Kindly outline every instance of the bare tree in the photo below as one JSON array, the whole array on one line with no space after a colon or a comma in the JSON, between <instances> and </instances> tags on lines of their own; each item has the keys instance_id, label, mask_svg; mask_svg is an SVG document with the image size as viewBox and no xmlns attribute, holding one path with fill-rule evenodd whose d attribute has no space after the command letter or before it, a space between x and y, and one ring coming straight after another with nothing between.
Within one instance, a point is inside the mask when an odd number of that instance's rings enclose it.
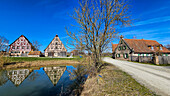
<instances>
[{"instance_id":1,"label":"bare tree","mask_svg":"<svg viewBox=\"0 0 170 96\"><path fill-rule=\"evenodd\" d=\"M33 47L34 45L35 51L39 51L39 49L42 45L36 40L34 41L33 39L32 43Z\"/></svg>"},{"instance_id":2,"label":"bare tree","mask_svg":"<svg viewBox=\"0 0 170 96\"><path fill-rule=\"evenodd\" d=\"M0 37L0 51L7 51L8 49L9 43L9 39L8 41L5 37L1 36Z\"/></svg>"},{"instance_id":3,"label":"bare tree","mask_svg":"<svg viewBox=\"0 0 170 96\"><path fill-rule=\"evenodd\" d=\"M126 2L123 0L79 0L79 7L75 9L74 13L72 17L75 19L79 26L77 26L79 30L80 31L74 32L70 32L66 27L66 31L69 36L74 40L72 41L70 41L72 46L76 46L75 47L78 45L81 49L89 51L91 54L92 52L93 62L94 64L96 69L100 68L102 65L101 60L101 56L102 52L106 50L108 48L107 45L115 38L118 33L118 28L122 27L125 25L130 25L130 17L128 14L128 2Z\"/></svg>"}]
</instances>

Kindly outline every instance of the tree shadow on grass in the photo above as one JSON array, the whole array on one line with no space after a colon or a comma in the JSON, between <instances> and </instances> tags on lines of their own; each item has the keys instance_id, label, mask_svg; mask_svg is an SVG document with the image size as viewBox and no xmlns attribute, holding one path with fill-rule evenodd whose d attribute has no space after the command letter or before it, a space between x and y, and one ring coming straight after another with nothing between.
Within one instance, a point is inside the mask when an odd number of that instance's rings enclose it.
<instances>
[{"instance_id":1,"label":"tree shadow on grass","mask_svg":"<svg viewBox=\"0 0 170 96\"><path fill-rule=\"evenodd\" d=\"M3 67L5 67L9 65L15 65L19 63L25 63L23 62L9 62L11 63L7 63L3 64Z\"/></svg>"}]
</instances>

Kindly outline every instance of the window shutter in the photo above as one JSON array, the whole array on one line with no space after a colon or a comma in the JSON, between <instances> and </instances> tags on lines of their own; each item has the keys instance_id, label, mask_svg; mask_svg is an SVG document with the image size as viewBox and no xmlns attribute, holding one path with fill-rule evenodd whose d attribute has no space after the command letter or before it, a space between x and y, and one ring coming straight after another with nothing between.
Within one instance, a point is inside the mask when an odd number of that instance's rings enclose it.
<instances>
[{"instance_id":1,"label":"window shutter","mask_svg":"<svg viewBox=\"0 0 170 96\"><path fill-rule=\"evenodd\" d=\"M128 55L127 53L127 57L128 59Z\"/></svg>"}]
</instances>

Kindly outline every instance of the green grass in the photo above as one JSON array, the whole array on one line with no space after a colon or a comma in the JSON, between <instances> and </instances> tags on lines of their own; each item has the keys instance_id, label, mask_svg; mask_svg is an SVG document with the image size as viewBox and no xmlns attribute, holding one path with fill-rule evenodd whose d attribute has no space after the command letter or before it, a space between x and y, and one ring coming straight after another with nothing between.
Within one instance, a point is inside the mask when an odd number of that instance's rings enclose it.
<instances>
[{"instance_id":1,"label":"green grass","mask_svg":"<svg viewBox=\"0 0 170 96\"><path fill-rule=\"evenodd\" d=\"M11 61L11 62L15 62L20 61L18 62L27 61L31 61L44 60L78 60L82 58L55 58L41 57L9 57Z\"/></svg>"},{"instance_id":2,"label":"green grass","mask_svg":"<svg viewBox=\"0 0 170 96\"><path fill-rule=\"evenodd\" d=\"M85 86L83 94L89 96L157 96L156 94L148 89L144 86L139 83L128 74L122 71L118 68L112 65L108 64L109 65L106 65L104 69L101 70L99 74L103 77L101 79L97 79L101 77L98 76L93 78L88 79L84 86ZM97 82L98 80L98 84Z\"/></svg>"}]
</instances>

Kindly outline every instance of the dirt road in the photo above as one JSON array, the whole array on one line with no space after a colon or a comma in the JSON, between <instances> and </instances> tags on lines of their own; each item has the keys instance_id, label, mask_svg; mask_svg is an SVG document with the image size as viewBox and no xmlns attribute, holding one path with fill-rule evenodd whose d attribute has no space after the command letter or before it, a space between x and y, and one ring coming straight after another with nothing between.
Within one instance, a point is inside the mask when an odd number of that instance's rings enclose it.
<instances>
[{"instance_id":1,"label":"dirt road","mask_svg":"<svg viewBox=\"0 0 170 96\"><path fill-rule=\"evenodd\" d=\"M170 66L156 66L152 65L144 64L135 63L127 61L117 60L107 57L103 58L103 61L105 61L114 65L126 72L128 73L140 83L147 87L148 88L155 92L159 95L166 96L170 96Z\"/></svg>"}]
</instances>

